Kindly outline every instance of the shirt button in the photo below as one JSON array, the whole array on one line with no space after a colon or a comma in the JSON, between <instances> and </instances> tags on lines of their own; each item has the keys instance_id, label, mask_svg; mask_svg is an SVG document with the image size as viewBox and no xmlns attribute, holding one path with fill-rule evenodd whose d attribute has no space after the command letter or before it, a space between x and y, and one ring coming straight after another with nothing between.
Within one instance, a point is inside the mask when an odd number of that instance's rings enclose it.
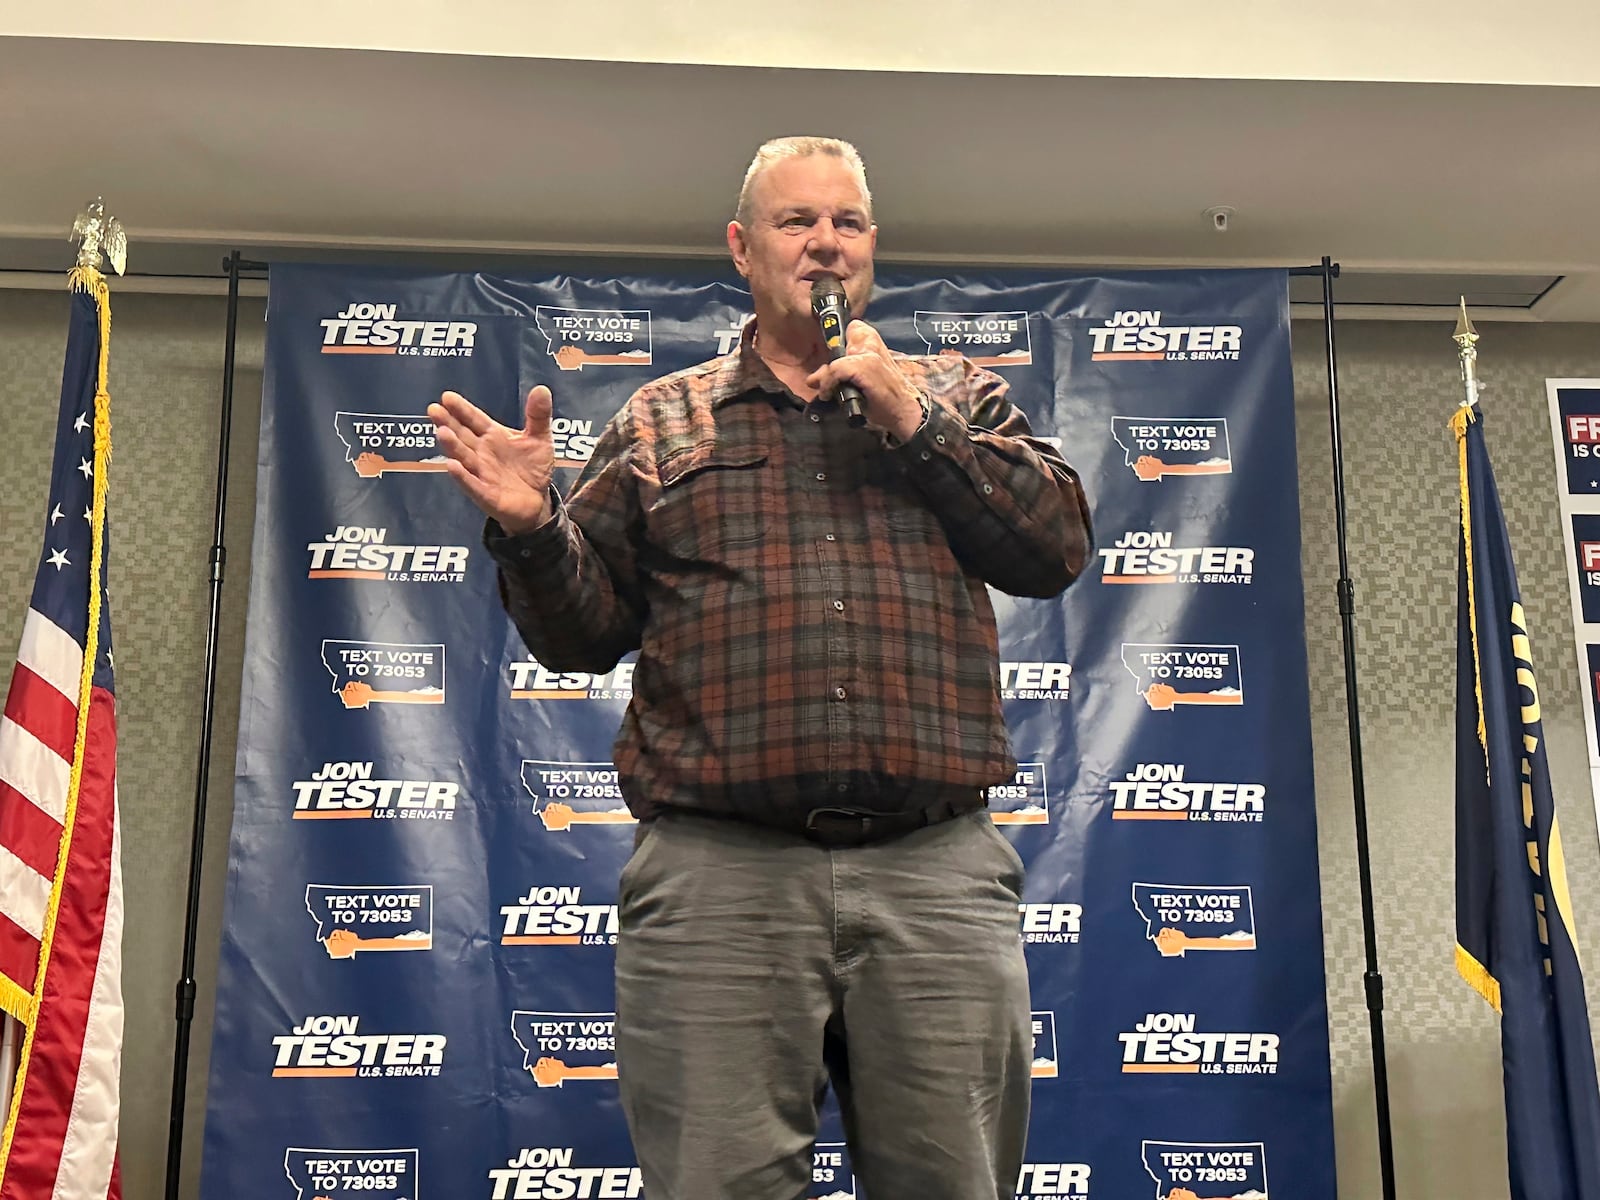
<instances>
[{"instance_id":1,"label":"shirt button","mask_svg":"<svg viewBox=\"0 0 1600 1200\"><path fill-rule=\"evenodd\" d=\"M831 533L825 534L825 540L829 542L836 542L836 536Z\"/></svg>"},{"instance_id":2,"label":"shirt button","mask_svg":"<svg viewBox=\"0 0 1600 1200\"><path fill-rule=\"evenodd\" d=\"M990 483L985 483L982 489L985 495L993 494L993 487Z\"/></svg>"},{"instance_id":3,"label":"shirt button","mask_svg":"<svg viewBox=\"0 0 1600 1200\"><path fill-rule=\"evenodd\" d=\"M945 435L939 434L941 435L936 435L936 442L941 445L946 444L946 440Z\"/></svg>"},{"instance_id":4,"label":"shirt button","mask_svg":"<svg viewBox=\"0 0 1600 1200\"><path fill-rule=\"evenodd\" d=\"M841 794L847 794L849 790L849 784L841 782L837 786L837 792Z\"/></svg>"},{"instance_id":5,"label":"shirt button","mask_svg":"<svg viewBox=\"0 0 1600 1200\"><path fill-rule=\"evenodd\" d=\"M836 599L833 603L833 607L838 611L844 611L845 605L843 601Z\"/></svg>"},{"instance_id":6,"label":"shirt button","mask_svg":"<svg viewBox=\"0 0 1600 1200\"><path fill-rule=\"evenodd\" d=\"M847 691L843 686L834 688L834 697L838 700L843 700L847 698Z\"/></svg>"},{"instance_id":7,"label":"shirt button","mask_svg":"<svg viewBox=\"0 0 1600 1200\"><path fill-rule=\"evenodd\" d=\"M817 481L827 481L827 476L825 472L817 472L815 477Z\"/></svg>"},{"instance_id":8,"label":"shirt button","mask_svg":"<svg viewBox=\"0 0 1600 1200\"><path fill-rule=\"evenodd\" d=\"M813 412L808 415L810 420L815 423L821 420L820 414Z\"/></svg>"}]
</instances>

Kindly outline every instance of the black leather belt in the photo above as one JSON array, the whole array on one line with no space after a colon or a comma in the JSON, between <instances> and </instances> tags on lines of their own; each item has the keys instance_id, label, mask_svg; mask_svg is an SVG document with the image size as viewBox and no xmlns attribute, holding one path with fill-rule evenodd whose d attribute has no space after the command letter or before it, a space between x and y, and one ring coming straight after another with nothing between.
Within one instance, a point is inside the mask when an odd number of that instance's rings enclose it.
<instances>
[{"instance_id":1,"label":"black leather belt","mask_svg":"<svg viewBox=\"0 0 1600 1200\"><path fill-rule=\"evenodd\" d=\"M953 789L923 809L900 811L881 811L844 804L823 806L804 812L761 809L734 811L701 807L665 805L642 817L635 844L639 842L649 821L656 815L669 813L709 820L757 825L797 834L827 848L848 848L889 840L951 819L986 806L985 793L977 789Z\"/></svg>"},{"instance_id":2,"label":"black leather belt","mask_svg":"<svg viewBox=\"0 0 1600 1200\"><path fill-rule=\"evenodd\" d=\"M903 836L923 827L940 823L984 806L982 795L975 792L970 799L942 801L926 809L900 812L876 812L840 806L821 807L811 810L806 816L803 833L809 840L829 848L856 847Z\"/></svg>"}]
</instances>

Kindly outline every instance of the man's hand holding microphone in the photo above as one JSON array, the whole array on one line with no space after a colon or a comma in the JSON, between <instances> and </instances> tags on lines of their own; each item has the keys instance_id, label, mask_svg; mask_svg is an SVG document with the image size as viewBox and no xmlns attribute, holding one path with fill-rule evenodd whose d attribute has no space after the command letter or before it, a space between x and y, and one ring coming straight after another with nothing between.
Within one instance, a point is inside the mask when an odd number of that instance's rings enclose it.
<instances>
[{"instance_id":1,"label":"man's hand holding microphone","mask_svg":"<svg viewBox=\"0 0 1600 1200\"><path fill-rule=\"evenodd\" d=\"M833 359L806 379L807 386L816 388L818 395L836 394L851 427L877 426L903 443L915 434L925 417L919 394L899 369L889 349L873 327L861 320L851 320L843 286L836 278L826 277L812 283L812 309L818 320L823 340Z\"/></svg>"}]
</instances>

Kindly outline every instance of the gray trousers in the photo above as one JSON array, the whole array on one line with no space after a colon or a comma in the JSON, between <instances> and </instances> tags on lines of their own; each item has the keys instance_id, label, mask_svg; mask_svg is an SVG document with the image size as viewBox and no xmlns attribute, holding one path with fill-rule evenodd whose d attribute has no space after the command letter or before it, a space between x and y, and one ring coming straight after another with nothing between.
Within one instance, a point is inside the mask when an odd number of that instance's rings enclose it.
<instances>
[{"instance_id":1,"label":"gray trousers","mask_svg":"<svg viewBox=\"0 0 1600 1200\"><path fill-rule=\"evenodd\" d=\"M1012 1200L1026 1140L1032 1055L1028 983L1017 923L1024 867L1013 849L981 809L889 842L829 850L796 836L729 820L670 813L647 826L620 880L616 1035L621 1098L649 1200L795 1200L809 1195L819 1108L830 1078L840 1102L860 1200ZM848 1177L818 1193L849 1193Z\"/></svg>"}]
</instances>

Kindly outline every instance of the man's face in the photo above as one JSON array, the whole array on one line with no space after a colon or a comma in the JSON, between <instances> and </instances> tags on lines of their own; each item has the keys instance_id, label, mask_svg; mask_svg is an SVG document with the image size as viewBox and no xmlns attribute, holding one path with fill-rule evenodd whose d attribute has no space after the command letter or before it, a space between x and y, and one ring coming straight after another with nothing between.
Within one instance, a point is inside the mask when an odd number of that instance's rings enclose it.
<instances>
[{"instance_id":1,"label":"man's face","mask_svg":"<svg viewBox=\"0 0 1600 1200\"><path fill-rule=\"evenodd\" d=\"M842 281L853 315L863 314L871 294L876 227L870 223L867 201L853 172L841 159L826 154L780 160L761 173L754 183L749 224L729 223L727 240L739 273L748 280L758 312L782 322L812 321L810 299L811 283L828 275Z\"/></svg>"}]
</instances>

